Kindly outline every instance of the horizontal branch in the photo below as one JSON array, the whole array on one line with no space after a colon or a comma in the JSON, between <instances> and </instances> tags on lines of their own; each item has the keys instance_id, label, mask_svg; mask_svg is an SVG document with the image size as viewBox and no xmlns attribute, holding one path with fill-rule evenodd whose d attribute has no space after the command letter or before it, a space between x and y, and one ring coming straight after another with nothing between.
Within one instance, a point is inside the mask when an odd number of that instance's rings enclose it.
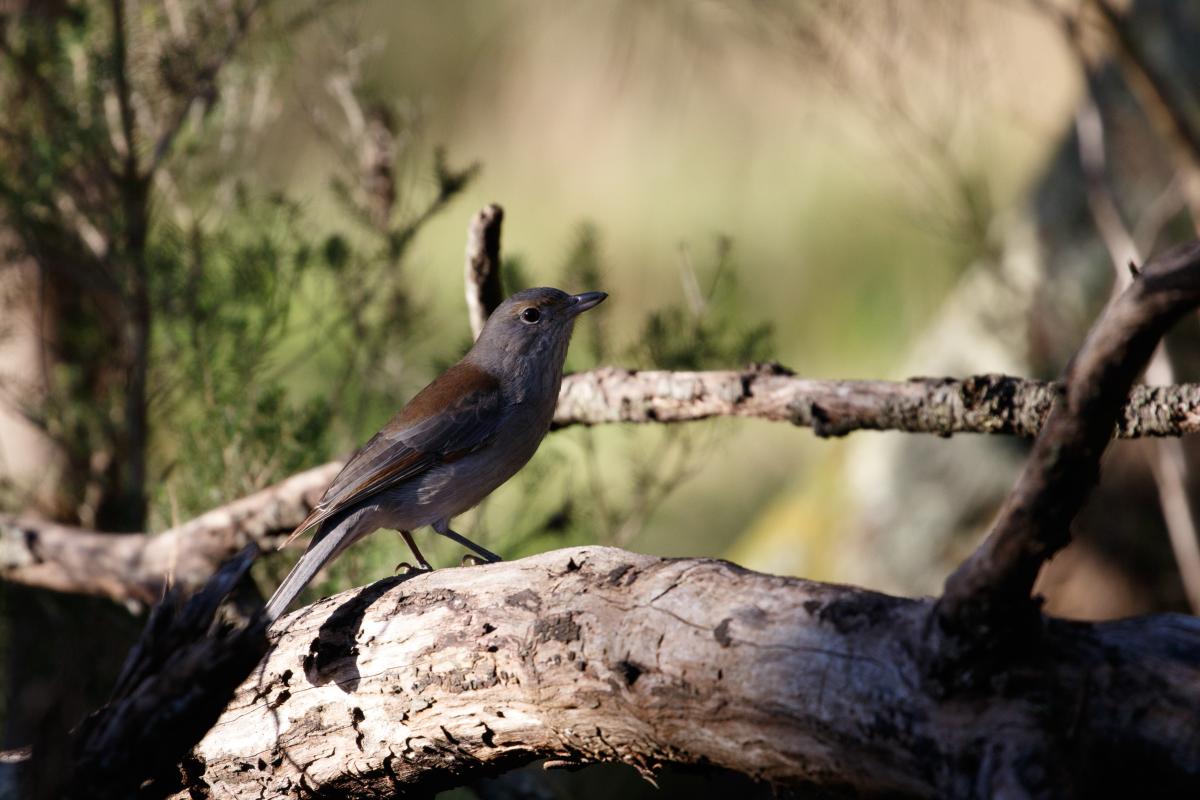
<instances>
[{"instance_id":1,"label":"horizontal branch","mask_svg":"<svg viewBox=\"0 0 1200 800\"><path fill-rule=\"evenodd\" d=\"M158 534L95 532L43 521L0 515L0 576L9 581L59 591L103 596L121 602L151 603L160 598L168 582L189 590L203 584L222 563L252 542L263 550L273 549L291 529L306 516L340 468L341 462L331 462L295 475L275 485L208 512L188 522Z\"/></svg>"},{"instance_id":2,"label":"horizontal branch","mask_svg":"<svg viewBox=\"0 0 1200 800\"><path fill-rule=\"evenodd\" d=\"M920 664L932 602L755 573L720 561L658 558L590 546L557 551L514 562L390 578L301 609L277 623L275 646L196 749L185 788L231 798L315 794L354 797L429 792L542 758L565 764L624 762L649 775L663 762L724 766L779 786L816 785L874 795L955 796L1109 796L1153 782L1156 791L1181 796L1200 779L1200 740L1193 733L1200 702L1200 620L1172 615L1100 625L1045 620L1045 636L1009 664L1003 680L950 700L928 690Z\"/></svg>"},{"instance_id":3,"label":"horizontal branch","mask_svg":"<svg viewBox=\"0 0 1200 800\"><path fill-rule=\"evenodd\" d=\"M674 423L726 416L780 421L810 427L820 436L844 435L855 430L891 430L931 434L984 433L1035 436L1060 389L1057 384L997 375L982 375L959 379L918 378L900 382L815 380L799 377L774 364L740 370L694 372L642 371L602 368L565 377L554 422L556 427L613 423ZM0 578L59 591L106 596L119 601L149 602L160 596L166 581L193 588L202 584L218 565L252 542L269 551L305 517L343 463L335 461L307 470L259 492L216 509L160 534L110 534L0 515ZM1200 384L1134 388L1115 430L1122 437L1179 436L1200 431Z\"/></svg>"},{"instance_id":4,"label":"horizontal branch","mask_svg":"<svg viewBox=\"0 0 1200 800\"><path fill-rule=\"evenodd\" d=\"M761 365L745 370L692 372L676 371L633 371L604 367L564 378L554 421L555 427L621 422L644 423L672 423L726 416L780 421L811 428L819 436L839 436L861 430L886 430L943 435L981 433L1035 437L1061 390L1061 384L990 374L962 378L913 378L906 381L820 380L799 377L777 365ZM1118 437L1177 436L1200 432L1200 383L1169 386L1139 386L1132 392L1115 428Z\"/></svg>"}]
</instances>

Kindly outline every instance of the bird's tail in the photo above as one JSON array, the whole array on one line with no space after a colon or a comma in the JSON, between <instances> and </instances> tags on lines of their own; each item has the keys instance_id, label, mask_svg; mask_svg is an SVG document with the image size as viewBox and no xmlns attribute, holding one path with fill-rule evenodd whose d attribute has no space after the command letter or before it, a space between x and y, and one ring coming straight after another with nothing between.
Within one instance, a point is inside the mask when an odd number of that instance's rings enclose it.
<instances>
[{"instance_id":1,"label":"bird's tail","mask_svg":"<svg viewBox=\"0 0 1200 800\"><path fill-rule=\"evenodd\" d=\"M347 531L342 531L340 525L331 529L322 526L314 537L308 548L266 604L265 615L268 623L275 621L285 611L295 598L312 579L321 568L335 557L342 549L341 545Z\"/></svg>"}]
</instances>

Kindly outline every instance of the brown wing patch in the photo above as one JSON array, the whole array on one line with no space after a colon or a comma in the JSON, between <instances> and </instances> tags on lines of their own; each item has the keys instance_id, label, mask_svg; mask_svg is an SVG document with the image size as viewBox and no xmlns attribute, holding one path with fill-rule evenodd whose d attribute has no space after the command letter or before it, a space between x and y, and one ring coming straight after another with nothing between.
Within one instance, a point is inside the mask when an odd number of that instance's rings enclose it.
<instances>
[{"instance_id":1,"label":"brown wing patch","mask_svg":"<svg viewBox=\"0 0 1200 800\"><path fill-rule=\"evenodd\" d=\"M397 475L411 469L428 456L414 450L404 457L377 470L351 488L338 487L338 501L330 504L326 498L316 505L305 519L278 548L283 549L307 530L360 499L383 487ZM333 489L336 485L336 483L329 488Z\"/></svg>"},{"instance_id":2,"label":"brown wing patch","mask_svg":"<svg viewBox=\"0 0 1200 800\"><path fill-rule=\"evenodd\" d=\"M499 382L493 375L466 362L459 362L450 368L415 396L384 430L398 430L419 422L431 416L457 407L463 399L476 393L493 391L499 387Z\"/></svg>"},{"instance_id":3,"label":"brown wing patch","mask_svg":"<svg viewBox=\"0 0 1200 800\"><path fill-rule=\"evenodd\" d=\"M404 457L383 466L361 481L348 491L343 501L339 502L339 506L344 506L357 499L366 496L411 469L422 461L430 459L427 454L416 451L412 451Z\"/></svg>"},{"instance_id":4,"label":"brown wing patch","mask_svg":"<svg viewBox=\"0 0 1200 800\"><path fill-rule=\"evenodd\" d=\"M499 382L493 375L469 363L458 362L420 392L369 442L354 455L328 488L322 498L305 519L279 547L285 547L306 531L363 498L393 483L420 472L437 462L454 461L478 449L482 442L448 452L437 453L436 449L413 442L413 448L391 462L366 472L355 465L369 466L370 453L375 443L388 441L439 414L452 418L456 411L462 414L464 401L494 392L499 388Z\"/></svg>"}]
</instances>

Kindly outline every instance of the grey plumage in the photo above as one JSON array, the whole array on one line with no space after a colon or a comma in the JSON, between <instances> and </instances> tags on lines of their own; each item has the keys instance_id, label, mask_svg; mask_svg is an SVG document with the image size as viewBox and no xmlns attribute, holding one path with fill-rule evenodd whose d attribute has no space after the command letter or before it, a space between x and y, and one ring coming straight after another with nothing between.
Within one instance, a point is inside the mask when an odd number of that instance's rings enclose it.
<instances>
[{"instance_id":1,"label":"grey plumage","mask_svg":"<svg viewBox=\"0 0 1200 800\"><path fill-rule=\"evenodd\" d=\"M494 311L469 354L414 397L385 427L350 458L313 510L288 541L314 526L318 528L307 550L267 603L267 618L276 620L321 568L357 540L382 527L405 532L428 525L490 560L499 558L451 530L450 519L477 504L519 470L532 457L550 425L562 377L563 364L576 315L603 301L605 294L593 292L572 296L556 289L540 288L516 293ZM418 562L426 563L413 545Z\"/></svg>"}]
</instances>

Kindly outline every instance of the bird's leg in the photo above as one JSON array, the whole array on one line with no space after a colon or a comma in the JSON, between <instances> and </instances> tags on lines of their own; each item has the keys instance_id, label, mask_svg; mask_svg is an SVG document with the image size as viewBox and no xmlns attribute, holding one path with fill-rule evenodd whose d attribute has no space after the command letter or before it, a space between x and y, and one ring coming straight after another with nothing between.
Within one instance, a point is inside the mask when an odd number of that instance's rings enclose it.
<instances>
[{"instance_id":1,"label":"bird's leg","mask_svg":"<svg viewBox=\"0 0 1200 800\"><path fill-rule=\"evenodd\" d=\"M433 571L433 568L423 555L417 546L414 539L409 531L400 530L398 531L422 568L429 571Z\"/></svg>"},{"instance_id":2,"label":"bird's leg","mask_svg":"<svg viewBox=\"0 0 1200 800\"><path fill-rule=\"evenodd\" d=\"M436 532L448 538L473 551L487 561L492 563L503 561L501 557L479 545L475 544L465 537L449 528L448 520L434 523L433 527Z\"/></svg>"}]
</instances>

